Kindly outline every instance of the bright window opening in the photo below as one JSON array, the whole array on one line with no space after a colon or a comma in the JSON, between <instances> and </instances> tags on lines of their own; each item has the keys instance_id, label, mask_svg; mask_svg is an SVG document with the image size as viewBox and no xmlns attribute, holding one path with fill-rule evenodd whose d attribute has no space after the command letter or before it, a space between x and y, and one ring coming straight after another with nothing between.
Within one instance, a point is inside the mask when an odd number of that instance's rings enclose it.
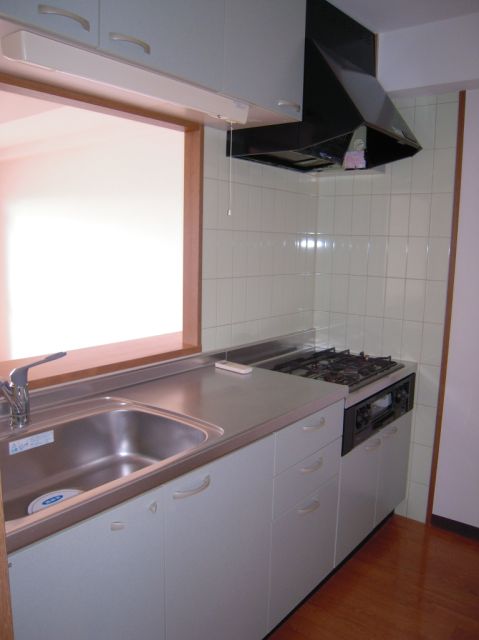
<instances>
[{"instance_id":1,"label":"bright window opening","mask_svg":"<svg viewBox=\"0 0 479 640\"><path fill-rule=\"evenodd\" d=\"M122 117L2 91L0 102L8 107L0 113L0 242L3 256L0 274L0 292L3 304L0 313L0 361L25 358L62 350L69 351L183 332L184 318L184 247L185 132L181 127L169 128L129 117Z\"/></svg>"}]
</instances>

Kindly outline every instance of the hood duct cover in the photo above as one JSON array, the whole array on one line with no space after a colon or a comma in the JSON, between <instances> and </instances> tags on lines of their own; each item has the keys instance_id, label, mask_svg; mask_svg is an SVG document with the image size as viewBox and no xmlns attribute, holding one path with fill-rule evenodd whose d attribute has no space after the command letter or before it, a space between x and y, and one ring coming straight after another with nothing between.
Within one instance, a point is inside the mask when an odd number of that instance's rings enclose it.
<instances>
[{"instance_id":1,"label":"hood duct cover","mask_svg":"<svg viewBox=\"0 0 479 640\"><path fill-rule=\"evenodd\" d=\"M413 155L422 148L413 134L375 77L342 55L319 43L315 37L307 35L305 45L305 59L302 122L250 128L234 131L232 136L232 155L236 157L305 172L318 171L333 165L340 165L352 168L372 168ZM359 28L374 36L364 28L354 23ZM308 24L307 33L314 31ZM228 154L231 141L228 137Z\"/></svg>"}]
</instances>

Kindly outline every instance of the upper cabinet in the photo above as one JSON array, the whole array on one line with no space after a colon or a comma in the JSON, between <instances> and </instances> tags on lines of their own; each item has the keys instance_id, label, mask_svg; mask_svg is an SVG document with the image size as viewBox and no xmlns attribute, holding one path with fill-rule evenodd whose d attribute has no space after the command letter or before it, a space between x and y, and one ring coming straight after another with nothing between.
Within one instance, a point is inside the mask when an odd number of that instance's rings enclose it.
<instances>
[{"instance_id":1,"label":"upper cabinet","mask_svg":"<svg viewBox=\"0 0 479 640\"><path fill-rule=\"evenodd\" d=\"M136 2L118 2L118 0L100 0L100 49L114 55L187 81L215 90L220 90L221 84L224 22L224 0L156 0L140 0Z\"/></svg>"},{"instance_id":2,"label":"upper cabinet","mask_svg":"<svg viewBox=\"0 0 479 640\"><path fill-rule=\"evenodd\" d=\"M0 16L31 28L53 34L62 40L79 42L102 52L113 58L123 60L254 106L252 119L264 124L301 120L306 0L174 0L139 0L133 3L122 0L52 0L48 4L30 0L0 0Z\"/></svg>"},{"instance_id":3,"label":"upper cabinet","mask_svg":"<svg viewBox=\"0 0 479 640\"><path fill-rule=\"evenodd\" d=\"M303 76L306 0L226 0L225 21L223 84L222 92L267 109L284 114L289 119L301 120Z\"/></svg>"},{"instance_id":4,"label":"upper cabinet","mask_svg":"<svg viewBox=\"0 0 479 640\"><path fill-rule=\"evenodd\" d=\"M35 0L0 0L0 16L24 23L55 34L96 47L98 43L98 22L99 0L54 0L50 2L42 3Z\"/></svg>"}]
</instances>

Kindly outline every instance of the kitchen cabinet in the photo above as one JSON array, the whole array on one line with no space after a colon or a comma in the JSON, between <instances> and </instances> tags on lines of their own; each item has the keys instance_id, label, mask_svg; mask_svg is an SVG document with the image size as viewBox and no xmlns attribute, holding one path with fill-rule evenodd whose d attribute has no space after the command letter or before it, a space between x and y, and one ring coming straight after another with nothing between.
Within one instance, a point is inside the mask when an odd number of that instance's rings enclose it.
<instances>
[{"instance_id":1,"label":"kitchen cabinet","mask_svg":"<svg viewBox=\"0 0 479 640\"><path fill-rule=\"evenodd\" d=\"M274 441L272 435L165 485L165 537L166 635L169 640L246 640L258 640L266 635L270 538Z\"/></svg>"},{"instance_id":2,"label":"kitchen cabinet","mask_svg":"<svg viewBox=\"0 0 479 640\"><path fill-rule=\"evenodd\" d=\"M142 640L164 640L163 508L161 490L154 490L9 555L15 640L84 640L88 638L138 638Z\"/></svg>"},{"instance_id":3,"label":"kitchen cabinet","mask_svg":"<svg viewBox=\"0 0 479 640\"><path fill-rule=\"evenodd\" d=\"M0 16L9 19L61 36L69 40L77 41L87 45L98 46L98 22L99 0L55 0L51 3L42 3L35 0L0 0Z\"/></svg>"},{"instance_id":4,"label":"kitchen cabinet","mask_svg":"<svg viewBox=\"0 0 479 640\"><path fill-rule=\"evenodd\" d=\"M306 0L300 0L226 0L225 17L224 60L222 92L226 94L279 113L291 120L300 120L302 112L302 99Z\"/></svg>"},{"instance_id":5,"label":"kitchen cabinet","mask_svg":"<svg viewBox=\"0 0 479 640\"><path fill-rule=\"evenodd\" d=\"M337 540L335 564L342 562L390 512L394 510L405 497L411 430L411 412L408 412L341 458Z\"/></svg>"},{"instance_id":6,"label":"kitchen cabinet","mask_svg":"<svg viewBox=\"0 0 479 640\"><path fill-rule=\"evenodd\" d=\"M406 492L411 432L411 414L405 414L390 425L385 427L381 433L382 444L381 449L375 517L375 527L405 499Z\"/></svg>"},{"instance_id":7,"label":"kitchen cabinet","mask_svg":"<svg viewBox=\"0 0 479 640\"><path fill-rule=\"evenodd\" d=\"M224 25L224 0L177 0L173 2L166 0L155 2L148 0L140 0L136 3L113 0L100 0L100 30L99 43L100 49L117 57L139 64L211 89L219 90L221 85Z\"/></svg>"},{"instance_id":8,"label":"kitchen cabinet","mask_svg":"<svg viewBox=\"0 0 479 640\"><path fill-rule=\"evenodd\" d=\"M338 497L338 478L344 404L343 400L325 409L118 506L9 555L15 640L78 640L86 638L136 637L142 640L225 640L260 640L333 569Z\"/></svg>"},{"instance_id":9,"label":"kitchen cabinet","mask_svg":"<svg viewBox=\"0 0 479 640\"><path fill-rule=\"evenodd\" d=\"M335 564L339 564L374 528L377 481L379 466L379 452L381 445L381 437L375 436L355 448L341 459L340 474L340 488L338 518L338 529Z\"/></svg>"},{"instance_id":10,"label":"kitchen cabinet","mask_svg":"<svg viewBox=\"0 0 479 640\"><path fill-rule=\"evenodd\" d=\"M0 0L0 16L34 29L50 33L62 40L78 42L116 59L120 59L262 108L257 115L263 123L300 120L302 112L302 97L306 0L200 0L195 0L119 2L112 0L61 0L46 4L31 0Z\"/></svg>"},{"instance_id":11,"label":"kitchen cabinet","mask_svg":"<svg viewBox=\"0 0 479 640\"><path fill-rule=\"evenodd\" d=\"M269 630L273 628L333 569L338 498L338 479L341 445L343 401L331 406L276 433L276 449L274 489L270 583Z\"/></svg>"},{"instance_id":12,"label":"kitchen cabinet","mask_svg":"<svg viewBox=\"0 0 479 640\"><path fill-rule=\"evenodd\" d=\"M334 564L334 554L335 528L338 497L338 476L334 476L331 480L278 519L273 526L271 565L271 595L269 619L269 631L273 628L332 571Z\"/></svg>"}]
</instances>

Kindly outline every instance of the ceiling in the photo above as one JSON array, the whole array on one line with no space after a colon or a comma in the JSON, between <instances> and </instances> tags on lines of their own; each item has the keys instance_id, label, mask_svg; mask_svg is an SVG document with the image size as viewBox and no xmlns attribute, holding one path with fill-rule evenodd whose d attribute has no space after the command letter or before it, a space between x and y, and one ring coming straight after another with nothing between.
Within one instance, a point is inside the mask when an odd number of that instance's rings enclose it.
<instances>
[{"instance_id":1,"label":"ceiling","mask_svg":"<svg viewBox=\"0 0 479 640\"><path fill-rule=\"evenodd\" d=\"M390 31L421 24L445 20L467 14L479 12L479 0L327 0L333 5L375 33Z\"/></svg>"}]
</instances>

